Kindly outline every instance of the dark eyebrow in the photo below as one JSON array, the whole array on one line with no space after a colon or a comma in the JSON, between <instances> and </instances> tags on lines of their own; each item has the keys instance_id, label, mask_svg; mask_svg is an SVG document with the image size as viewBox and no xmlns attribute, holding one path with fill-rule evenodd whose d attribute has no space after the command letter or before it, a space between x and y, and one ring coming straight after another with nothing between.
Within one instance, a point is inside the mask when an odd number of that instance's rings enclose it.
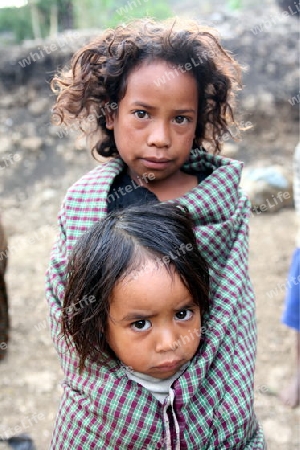
<instances>
[{"instance_id":1,"label":"dark eyebrow","mask_svg":"<svg viewBox=\"0 0 300 450\"><path fill-rule=\"evenodd\" d=\"M156 109L155 107L139 101L134 101L132 105L134 106L138 106L148 109Z\"/></svg>"},{"instance_id":2,"label":"dark eyebrow","mask_svg":"<svg viewBox=\"0 0 300 450\"><path fill-rule=\"evenodd\" d=\"M151 318L155 316L154 314L145 314L133 313L129 313L129 314L123 317L120 321L121 322L132 321L145 320Z\"/></svg>"},{"instance_id":3,"label":"dark eyebrow","mask_svg":"<svg viewBox=\"0 0 300 450\"><path fill-rule=\"evenodd\" d=\"M179 311L183 309L192 309L190 308L198 307L198 304L197 306L196 302L191 301L191 302L184 304L175 310L175 311Z\"/></svg>"},{"instance_id":4,"label":"dark eyebrow","mask_svg":"<svg viewBox=\"0 0 300 450\"><path fill-rule=\"evenodd\" d=\"M194 113L195 113L197 112L193 109L184 109L180 110L176 110L175 112L178 114Z\"/></svg>"},{"instance_id":5,"label":"dark eyebrow","mask_svg":"<svg viewBox=\"0 0 300 450\"><path fill-rule=\"evenodd\" d=\"M132 312L123 317L120 321L121 322L131 321L146 320L156 316L156 314L144 314L136 313ZM177 312L182 310L183 309L189 309L194 308L199 306L194 302L189 301L188 303L184 304L173 311Z\"/></svg>"},{"instance_id":6,"label":"dark eyebrow","mask_svg":"<svg viewBox=\"0 0 300 450\"><path fill-rule=\"evenodd\" d=\"M133 102L133 106L137 106L150 110L155 110L156 108L156 107L149 105L143 102L137 101L135 102ZM193 109L180 109L173 111L177 114L181 114L192 113L196 114L196 111Z\"/></svg>"}]
</instances>

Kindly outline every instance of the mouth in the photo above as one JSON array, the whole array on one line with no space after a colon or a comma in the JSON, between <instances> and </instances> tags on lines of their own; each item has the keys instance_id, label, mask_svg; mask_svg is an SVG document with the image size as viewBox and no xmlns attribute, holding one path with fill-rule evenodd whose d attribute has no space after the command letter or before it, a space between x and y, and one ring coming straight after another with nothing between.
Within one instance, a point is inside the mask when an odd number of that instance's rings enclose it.
<instances>
[{"instance_id":1,"label":"mouth","mask_svg":"<svg viewBox=\"0 0 300 450\"><path fill-rule=\"evenodd\" d=\"M157 369L161 371L167 371L174 370L178 368L182 365L183 361L181 360L175 360L173 361L165 362L159 365L155 366L155 369Z\"/></svg>"},{"instance_id":2,"label":"mouth","mask_svg":"<svg viewBox=\"0 0 300 450\"><path fill-rule=\"evenodd\" d=\"M157 169L159 170L167 168L170 165L171 161L170 159L162 158L154 158L148 157L146 158L141 158L143 165L148 168L153 169Z\"/></svg>"}]
</instances>

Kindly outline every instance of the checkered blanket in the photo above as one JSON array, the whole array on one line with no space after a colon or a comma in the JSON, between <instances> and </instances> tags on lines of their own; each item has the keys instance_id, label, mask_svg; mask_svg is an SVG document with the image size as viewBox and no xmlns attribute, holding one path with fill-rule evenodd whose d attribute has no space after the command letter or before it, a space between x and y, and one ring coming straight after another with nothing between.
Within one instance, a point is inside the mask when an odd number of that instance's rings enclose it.
<instances>
[{"instance_id":1,"label":"checkered blanket","mask_svg":"<svg viewBox=\"0 0 300 450\"><path fill-rule=\"evenodd\" d=\"M266 448L261 428L258 424L253 409L253 377L256 346L256 332L254 296L248 272L248 232L249 202L239 188L242 166L240 162L207 154L201 151L193 151L185 167L191 172L213 167L213 173L178 201L188 207L196 223L195 230L200 250L211 266L211 309L209 317L205 317L202 344L187 369L172 385L175 395L174 408L180 429L180 450L221 450L229 449L261 450ZM59 355L64 375L63 394L50 449L61 450L79 449L116 450L165 450L165 433L161 403L148 391L137 383L128 379L124 368L114 360L106 367L88 361L86 369L82 375L77 374L78 361L75 351L68 351L64 338L59 336L61 309L64 293L65 267L68 254L79 236L106 214L106 199L114 177L125 167L121 159L115 159L91 171L70 188L65 199L59 216L60 234L53 250L47 277L47 298L49 303L52 336Z\"/></svg>"}]
</instances>

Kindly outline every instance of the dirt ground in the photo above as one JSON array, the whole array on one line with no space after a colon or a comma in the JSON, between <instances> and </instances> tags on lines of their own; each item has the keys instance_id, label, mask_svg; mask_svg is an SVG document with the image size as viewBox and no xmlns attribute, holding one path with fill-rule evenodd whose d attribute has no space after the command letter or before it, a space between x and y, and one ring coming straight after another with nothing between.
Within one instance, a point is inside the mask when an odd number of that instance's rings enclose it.
<instances>
[{"instance_id":1,"label":"dirt ground","mask_svg":"<svg viewBox=\"0 0 300 450\"><path fill-rule=\"evenodd\" d=\"M62 199L68 186L94 165L85 151L76 151L75 157L67 154L60 160L48 155L28 156L26 164L5 180L5 197L1 201L3 219L8 231L11 251L7 280L9 291L11 327L7 358L0 363L0 436L27 433L32 436L38 450L46 450L49 446L54 421L61 393L62 373L50 339L47 318L47 306L44 296L44 275L56 232L56 217ZM255 397L257 414L263 426L268 443L268 450L299 450L299 429L300 409L290 410L281 405L277 395L292 374L292 364L295 355L294 334L280 323L284 298L284 288L289 264L294 245L295 226L293 209L284 209L275 214L253 214L250 223L250 271L256 294L257 304L258 344ZM295 139L289 142L284 158L290 159ZM281 160L283 156L278 154L274 158L270 151L267 158ZM250 160L254 153L254 143L252 151L243 159ZM36 169L38 159L40 170ZM0 443L0 449L7 447Z\"/></svg>"}]
</instances>

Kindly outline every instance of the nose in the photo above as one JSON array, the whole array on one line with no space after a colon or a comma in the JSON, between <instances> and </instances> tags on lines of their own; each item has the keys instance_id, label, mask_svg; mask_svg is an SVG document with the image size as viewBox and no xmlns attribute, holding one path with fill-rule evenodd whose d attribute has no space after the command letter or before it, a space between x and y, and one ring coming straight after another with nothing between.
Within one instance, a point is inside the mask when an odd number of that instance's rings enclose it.
<instances>
[{"instance_id":1,"label":"nose","mask_svg":"<svg viewBox=\"0 0 300 450\"><path fill-rule=\"evenodd\" d=\"M160 330L157 334L156 339L156 350L158 353L161 352L165 352L174 351L177 349L179 336L174 331L171 327L169 328L164 327L164 328Z\"/></svg>"},{"instance_id":2,"label":"nose","mask_svg":"<svg viewBox=\"0 0 300 450\"><path fill-rule=\"evenodd\" d=\"M171 143L171 136L170 125L167 123L163 121L155 121L149 133L147 141L147 145L151 147L166 148L170 147Z\"/></svg>"}]
</instances>

